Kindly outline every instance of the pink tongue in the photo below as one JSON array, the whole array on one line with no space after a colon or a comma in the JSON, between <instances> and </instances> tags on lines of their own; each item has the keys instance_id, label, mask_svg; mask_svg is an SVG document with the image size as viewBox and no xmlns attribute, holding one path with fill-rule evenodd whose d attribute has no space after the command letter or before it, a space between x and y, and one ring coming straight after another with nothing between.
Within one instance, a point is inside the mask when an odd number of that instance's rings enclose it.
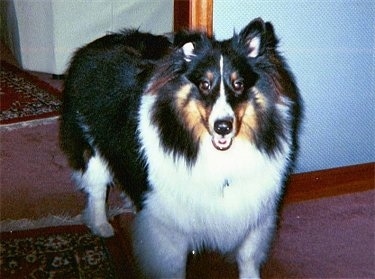
<instances>
[{"instance_id":1,"label":"pink tongue","mask_svg":"<svg viewBox=\"0 0 375 279\"><path fill-rule=\"evenodd\" d=\"M221 139L212 139L212 142L215 148L222 151L225 150L226 150L230 147L231 143L229 142L228 141L228 140L224 138L219 138Z\"/></svg>"},{"instance_id":2,"label":"pink tongue","mask_svg":"<svg viewBox=\"0 0 375 279\"><path fill-rule=\"evenodd\" d=\"M219 142L221 144L226 144L227 141L224 139L220 139Z\"/></svg>"}]
</instances>

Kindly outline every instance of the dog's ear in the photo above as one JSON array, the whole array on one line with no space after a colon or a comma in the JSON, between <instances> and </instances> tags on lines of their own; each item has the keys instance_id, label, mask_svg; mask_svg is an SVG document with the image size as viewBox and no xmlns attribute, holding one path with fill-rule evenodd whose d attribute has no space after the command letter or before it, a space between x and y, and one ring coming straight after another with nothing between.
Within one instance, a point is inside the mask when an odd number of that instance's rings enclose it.
<instances>
[{"instance_id":1,"label":"dog's ear","mask_svg":"<svg viewBox=\"0 0 375 279\"><path fill-rule=\"evenodd\" d=\"M245 49L246 55L251 58L255 58L262 54L265 48L266 43L267 39L267 29L266 24L260 17L251 21L240 33L238 38L240 43Z\"/></svg>"},{"instance_id":2,"label":"dog's ear","mask_svg":"<svg viewBox=\"0 0 375 279\"><path fill-rule=\"evenodd\" d=\"M191 57L194 56L194 44L190 38L190 34L186 31L181 31L177 33L168 33L164 34L165 36L168 40L174 47L177 51L183 54L185 60L189 62Z\"/></svg>"},{"instance_id":3,"label":"dog's ear","mask_svg":"<svg viewBox=\"0 0 375 279\"><path fill-rule=\"evenodd\" d=\"M276 35L275 34L273 25L269 22L267 22L265 23L266 31L266 47L269 48L276 48L278 44L278 39Z\"/></svg>"},{"instance_id":4,"label":"dog's ear","mask_svg":"<svg viewBox=\"0 0 375 279\"><path fill-rule=\"evenodd\" d=\"M194 53L194 48L195 48L193 43L191 42L186 42L182 47L182 49L184 56L185 61L190 62L192 57L196 55Z\"/></svg>"},{"instance_id":5,"label":"dog's ear","mask_svg":"<svg viewBox=\"0 0 375 279\"><path fill-rule=\"evenodd\" d=\"M206 48L209 44L209 41L207 37L204 33L191 31L192 32L185 31L183 31L178 33L174 36L174 40L173 44L183 56L183 57L186 62L190 62L196 54Z\"/></svg>"}]
</instances>

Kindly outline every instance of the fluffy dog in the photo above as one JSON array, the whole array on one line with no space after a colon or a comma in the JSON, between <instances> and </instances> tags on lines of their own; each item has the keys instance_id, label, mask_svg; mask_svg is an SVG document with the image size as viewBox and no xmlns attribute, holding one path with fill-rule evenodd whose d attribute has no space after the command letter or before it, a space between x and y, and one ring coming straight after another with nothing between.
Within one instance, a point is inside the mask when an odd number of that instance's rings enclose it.
<instances>
[{"instance_id":1,"label":"fluffy dog","mask_svg":"<svg viewBox=\"0 0 375 279\"><path fill-rule=\"evenodd\" d=\"M106 217L106 187L115 183L122 185L138 209L134 224L134 252L143 276L155 278L184 278L188 252L194 249L206 248L233 254L238 264L241 277L259 277L261 265L265 261L276 227L278 206L282 196L285 182L292 168L297 148L297 138L301 108L301 99L293 77L284 60L277 50L277 40L271 23L256 18L231 39L220 41L199 32L182 32L169 36L158 36L133 30L127 30L105 36L79 49L74 55L66 79L60 131L61 145L68 157L75 181L87 193L88 199L85 214L87 224L95 234L109 238L114 232Z\"/></svg>"}]
</instances>

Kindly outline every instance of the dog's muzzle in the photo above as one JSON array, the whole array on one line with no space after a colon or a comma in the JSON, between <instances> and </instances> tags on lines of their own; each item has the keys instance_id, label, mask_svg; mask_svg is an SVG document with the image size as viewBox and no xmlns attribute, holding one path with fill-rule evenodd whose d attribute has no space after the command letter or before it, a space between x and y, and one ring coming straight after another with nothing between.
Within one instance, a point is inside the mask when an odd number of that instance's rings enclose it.
<instances>
[{"instance_id":1,"label":"dog's muzzle","mask_svg":"<svg viewBox=\"0 0 375 279\"><path fill-rule=\"evenodd\" d=\"M229 149L232 143L233 133L233 119L231 118L225 118L227 119L222 119L214 121L214 132L212 138L212 142L215 148L222 151Z\"/></svg>"}]
</instances>

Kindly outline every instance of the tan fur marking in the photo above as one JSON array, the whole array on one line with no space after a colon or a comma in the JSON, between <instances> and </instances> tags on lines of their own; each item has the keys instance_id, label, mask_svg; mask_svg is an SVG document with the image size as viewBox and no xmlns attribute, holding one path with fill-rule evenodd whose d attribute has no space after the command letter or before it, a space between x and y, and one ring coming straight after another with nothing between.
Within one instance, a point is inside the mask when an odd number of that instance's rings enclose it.
<instances>
[{"instance_id":1,"label":"tan fur marking","mask_svg":"<svg viewBox=\"0 0 375 279\"><path fill-rule=\"evenodd\" d=\"M257 105L261 107L263 109L265 109L267 106L267 100L260 90L258 88L254 87L253 89L253 93L255 97L255 101Z\"/></svg>"},{"instance_id":2,"label":"tan fur marking","mask_svg":"<svg viewBox=\"0 0 375 279\"><path fill-rule=\"evenodd\" d=\"M214 78L214 73L211 71L207 71L206 73L206 77L212 82Z\"/></svg>"},{"instance_id":3,"label":"tan fur marking","mask_svg":"<svg viewBox=\"0 0 375 279\"><path fill-rule=\"evenodd\" d=\"M253 133L257 130L258 126L257 121L257 116L255 110L255 106L261 110L265 110L267 106L267 99L258 88L254 87L253 89L254 99L252 102L243 104L236 110L236 114L238 121L239 125L238 138L244 138L251 141L253 140Z\"/></svg>"},{"instance_id":4,"label":"tan fur marking","mask_svg":"<svg viewBox=\"0 0 375 279\"><path fill-rule=\"evenodd\" d=\"M176 99L177 107L180 109L178 110L182 110L184 106L185 106L188 99L188 96L191 90L192 86L191 84L187 84L185 85L184 85L178 90L176 94L177 98Z\"/></svg>"},{"instance_id":5,"label":"tan fur marking","mask_svg":"<svg viewBox=\"0 0 375 279\"><path fill-rule=\"evenodd\" d=\"M204 134L208 132L204 124L208 118L208 112L203 106L200 102L194 99L189 100L189 95L192 85L187 85L183 86L177 93L176 101L178 109L182 112L184 122L187 128L192 134L195 140L199 141Z\"/></svg>"},{"instance_id":6,"label":"tan fur marking","mask_svg":"<svg viewBox=\"0 0 375 279\"><path fill-rule=\"evenodd\" d=\"M206 111L200 103L195 101L190 101L186 107L184 113L187 125L189 130L192 131L195 140L199 141L203 135L203 134L208 133L204 123L207 116L205 115Z\"/></svg>"},{"instance_id":7,"label":"tan fur marking","mask_svg":"<svg viewBox=\"0 0 375 279\"><path fill-rule=\"evenodd\" d=\"M237 136L238 138L242 138L248 140L253 141L253 134L255 129L256 131L257 127L257 122L256 115L253 104L251 103L245 103L238 107L236 111L236 116L239 128L239 130Z\"/></svg>"},{"instance_id":8,"label":"tan fur marking","mask_svg":"<svg viewBox=\"0 0 375 279\"><path fill-rule=\"evenodd\" d=\"M232 72L231 76L231 80L232 82L237 80L238 78L238 73L236 72Z\"/></svg>"}]
</instances>

